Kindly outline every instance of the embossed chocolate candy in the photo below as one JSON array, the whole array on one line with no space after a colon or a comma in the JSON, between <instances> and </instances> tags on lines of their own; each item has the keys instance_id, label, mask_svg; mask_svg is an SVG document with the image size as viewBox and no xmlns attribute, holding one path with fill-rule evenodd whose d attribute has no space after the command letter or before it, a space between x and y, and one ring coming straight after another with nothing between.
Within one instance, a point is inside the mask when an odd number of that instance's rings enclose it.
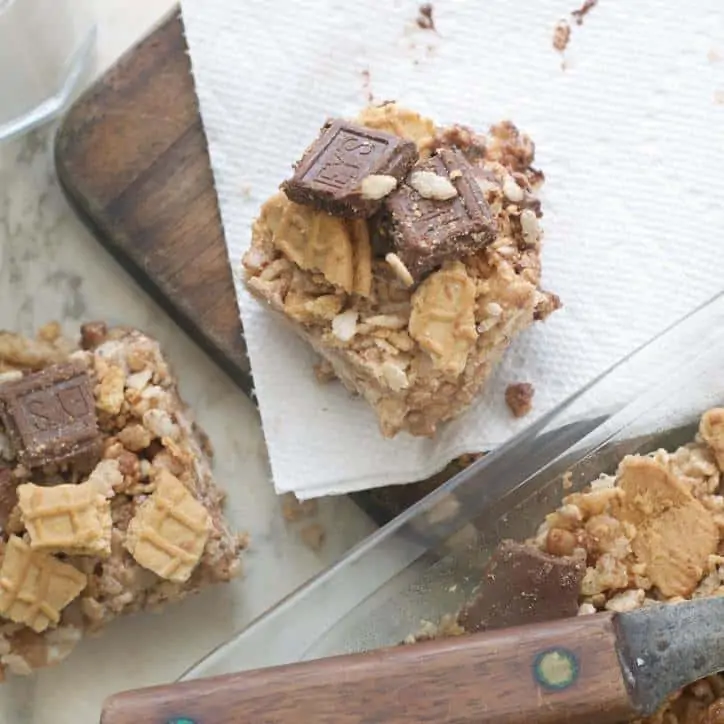
<instances>
[{"instance_id":1,"label":"embossed chocolate candy","mask_svg":"<svg viewBox=\"0 0 724 724\"><path fill-rule=\"evenodd\" d=\"M557 619L576 615L581 582L585 571L585 562L569 557L558 557L547 554L533 546L507 540L500 543L489 562L480 591L474 600L464 608L459 617L459 622L465 630L472 632L502 628Z\"/></svg>"},{"instance_id":2,"label":"embossed chocolate candy","mask_svg":"<svg viewBox=\"0 0 724 724\"><path fill-rule=\"evenodd\" d=\"M393 177L398 183L413 166L418 157L418 152L414 143L385 132L363 127L341 120L334 120L324 126L319 136L296 165L293 177L282 184L282 189L290 200L339 216L353 218L369 218L380 208L382 201L378 193L365 194L362 183L371 176Z\"/></svg>"},{"instance_id":3,"label":"embossed chocolate candy","mask_svg":"<svg viewBox=\"0 0 724 724\"><path fill-rule=\"evenodd\" d=\"M447 260L459 259L479 249L496 238L496 225L480 188L475 179L470 165L458 150L440 149L437 154L416 167L405 181L383 201L383 209L376 220L377 239L375 248L396 253L416 282ZM456 191L454 195L440 192L451 186ZM440 177L437 184L431 183L433 176Z\"/></svg>"},{"instance_id":4,"label":"embossed chocolate candy","mask_svg":"<svg viewBox=\"0 0 724 724\"><path fill-rule=\"evenodd\" d=\"M50 366L39 372L28 375L19 380L0 385L0 417L20 462L30 468L49 464L83 460L87 463L90 458L97 457L100 451L100 439L90 377L82 363L71 362Z\"/></svg>"}]
</instances>

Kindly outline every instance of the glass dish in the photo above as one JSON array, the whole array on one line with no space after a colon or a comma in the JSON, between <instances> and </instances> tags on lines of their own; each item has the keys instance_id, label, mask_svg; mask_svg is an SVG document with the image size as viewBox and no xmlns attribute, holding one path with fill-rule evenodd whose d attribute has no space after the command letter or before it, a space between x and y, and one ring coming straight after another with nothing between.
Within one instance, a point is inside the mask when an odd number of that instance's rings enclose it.
<instances>
[{"instance_id":1,"label":"glass dish","mask_svg":"<svg viewBox=\"0 0 724 724\"><path fill-rule=\"evenodd\" d=\"M95 42L96 28L87 0L0 0L0 141L9 139L40 125L62 112L78 87L91 60Z\"/></svg>"},{"instance_id":2,"label":"glass dish","mask_svg":"<svg viewBox=\"0 0 724 724\"><path fill-rule=\"evenodd\" d=\"M287 598L186 672L183 680L366 650L398 643L421 628L421 621L438 622L443 615L455 613L482 579L481 573L493 548L504 538L522 539L533 535L546 514L557 508L563 496L581 488L602 472L612 472L623 455L674 446L692 439L700 413L712 406L724 405L724 320L724 295L719 295L612 368L552 412L537 420L524 432L462 472L352 550L346 557ZM564 472L569 474L572 488L562 486Z\"/></svg>"}]
</instances>

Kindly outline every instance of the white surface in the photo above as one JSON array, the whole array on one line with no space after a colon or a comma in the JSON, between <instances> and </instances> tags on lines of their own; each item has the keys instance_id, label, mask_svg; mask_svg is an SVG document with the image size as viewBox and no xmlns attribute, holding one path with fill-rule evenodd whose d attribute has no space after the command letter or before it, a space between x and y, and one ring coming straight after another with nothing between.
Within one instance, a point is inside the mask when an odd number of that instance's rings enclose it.
<instances>
[{"instance_id":1,"label":"white surface","mask_svg":"<svg viewBox=\"0 0 724 724\"><path fill-rule=\"evenodd\" d=\"M0 686L0 724L98 724L103 697L118 690L173 680L203 655L328 564L372 530L369 521L349 500L341 498L320 501L319 519L327 529L327 540L320 554L313 553L299 542L299 525L288 526L282 519L279 503L270 484L264 442L256 412L240 391L209 361L117 265L77 219L64 200L53 173L51 136L48 129L31 134L23 141L0 146L0 327L29 333L49 319L60 318L67 331L75 333L80 321L104 317L144 328L162 342L181 379L182 391L211 437L217 452L216 476L229 492L229 514L236 528L250 532L252 545L245 557L246 576L228 586L220 586L167 610L163 615L140 615L116 621L101 637L85 641L61 667L42 671L32 679L13 678ZM124 0L94 0L93 7L99 26L97 74L140 38L171 6L171 0L151 0L129 3Z\"/></svg>"},{"instance_id":2,"label":"white surface","mask_svg":"<svg viewBox=\"0 0 724 724\"><path fill-rule=\"evenodd\" d=\"M552 47L553 26L580 3L563 0L512 3L508 0L436 0L433 12L439 35L415 28L418 0L300 0L272 3L262 0L182 0L196 83L209 142L231 261L237 270L258 207L286 176L327 115L354 114L365 102L370 88L377 99L395 99L443 122L459 121L483 129L497 120L511 118L537 142L537 164L548 176L544 192L544 286L561 295L565 308L515 342L478 405L431 441L404 436L384 441L365 402L349 398L339 385L318 386L312 374L313 354L253 299L236 280L276 488L312 496L423 478L457 454L497 445L532 419L514 421L503 402L507 384L526 380L536 387L534 414L540 414L722 287L724 206L720 203L724 154L721 133L724 122L724 63L715 60L724 50L724 7L719 0L693 0L685 5L649 0L602 0L573 32L565 60ZM369 88L361 72L369 70Z\"/></svg>"}]
</instances>

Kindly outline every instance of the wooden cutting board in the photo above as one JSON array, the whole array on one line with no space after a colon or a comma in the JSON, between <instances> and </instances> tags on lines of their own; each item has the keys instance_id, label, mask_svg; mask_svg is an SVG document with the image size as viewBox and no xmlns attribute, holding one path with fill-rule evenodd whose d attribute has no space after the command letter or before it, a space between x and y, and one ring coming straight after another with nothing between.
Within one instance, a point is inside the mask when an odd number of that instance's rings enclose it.
<instances>
[{"instance_id":1,"label":"wooden cutting board","mask_svg":"<svg viewBox=\"0 0 724 724\"><path fill-rule=\"evenodd\" d=\"M198 110L180 15L177 10L88 90L69 111L57 134L55 152L58 176L67 197L104 246L191 337L249 394L252 382L222 230L204 134ZM422 483L356 494L353 498L381 525L448 478L459 466L453 465L442 474Z\"/></svg>"}]
</instances>

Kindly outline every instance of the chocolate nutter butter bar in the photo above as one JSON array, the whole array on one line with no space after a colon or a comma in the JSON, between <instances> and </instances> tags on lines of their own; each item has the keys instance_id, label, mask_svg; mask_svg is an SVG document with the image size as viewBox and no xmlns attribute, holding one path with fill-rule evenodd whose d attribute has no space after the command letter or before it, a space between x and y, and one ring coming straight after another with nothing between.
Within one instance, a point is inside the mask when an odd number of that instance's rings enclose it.
<instances>
[{"instance_id":1,"label":"chocolate nutter butter bar","mask_svg":"<svg viewBox=\"0 0 724 724\"><path fill-rule=\"evenodd\" d=\"M56 463L67 462L100 454L100 435L97 424L91 379L82 363L69 362L48 367L39 372L28 375L19 380L0 385L0 419L6 430L20 462L30 468Z\"/></svg>"},{"instance_id":2,"label":"chocolate nutter butter bar","mask_svg":"<svg viewBox=\"0 0 724 724\"><path fill-rule=\"evenodd\" d=\"M302 158L296 165L293 177L282 184L282 189L290 200L303 205L308 205L336 216L352 218L369 218L381 207L381 199L367 198L362 194L361 183L369 176L389 176L400 182L418 159L418 151L414 143L385 132L363 127L341 120L332 120L324 126L319 136L307 150Z\"/></svg>"},{"instance_id":3,"label":"chocolate nutter butter bar","mask_svg":"<svg viewBox=\"0 0 724 724\"><path fill-rule=\"evenodd\" d=\"M585 562L573 558L552 556L530 545L507 540L500 543L489 562L479 594L460 614L459 623L466 630L472 632L503 628L573 616L577 615L580 586L586 569Z\"/></svg>"},{"instance_id":4,"label":"chocolate nutter butter bar","mask_svg":"<svg viewBox=\"0 0 724 724\"><path fill-rule=\"evenodd\" d=\"M392 251L402 260L415 281L420 281L425 275L441 265L447 259L459 259L480 249L496 238L497 227L470 165L461 152L454 149L440 149L436 155L415 167L409 178L385 198L378 222L376 246ZM423 197L411 184L411 177L418 171L433 173L449 181L458 193L454 197L443 200Z\"/></svg>"}]
</instances>

